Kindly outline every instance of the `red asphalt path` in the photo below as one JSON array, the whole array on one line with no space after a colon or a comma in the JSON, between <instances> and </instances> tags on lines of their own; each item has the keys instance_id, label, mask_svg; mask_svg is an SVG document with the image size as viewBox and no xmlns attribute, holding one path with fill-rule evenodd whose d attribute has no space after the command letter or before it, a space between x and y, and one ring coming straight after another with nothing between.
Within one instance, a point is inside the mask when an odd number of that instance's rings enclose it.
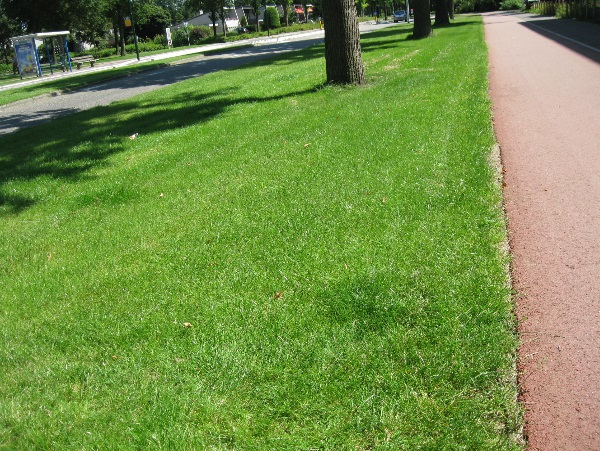
<instances>
[{"instance_id":1,"label":"red asphalt path","mask_svg":"<svg viewBox=\"0 0 600 451\"><path fill-rule=\"evenodd\" d=\"M521 401L525 409L525 436L531 450L600 450L600 47L595 51L596 41L600 42L600 27L555 19L548 19L511 13L492 13L483 15L490 62L490 86L496 135L501 148L505 186L505 205L508 217L510 243L513 259L513 276L521 341L518 364ZM581 36L590 38L589 43L578 44L580 37L569 38L568 29L578 29ZM542 29L547 20L553 31L549 33Z\"/></svg>"}]
</instances>

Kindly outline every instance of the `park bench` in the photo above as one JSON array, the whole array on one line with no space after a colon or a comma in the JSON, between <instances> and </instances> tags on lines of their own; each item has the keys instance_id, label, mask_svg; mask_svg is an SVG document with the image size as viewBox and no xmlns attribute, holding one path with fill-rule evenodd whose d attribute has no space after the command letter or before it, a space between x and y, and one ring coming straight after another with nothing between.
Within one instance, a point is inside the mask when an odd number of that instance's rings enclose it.
<instances>
[{"instance_id":1,"label":"park bench","mask_svg":"<svg viewBox=\"0 0 600 451\"><path fill-rule=\"evenodd\" d=\"M77 65L77 69L81 69L83 63L89 62L91 67L94 67L94 64L96 60L92 55L85 55L83 56L71 58L72 63Z\"/></svg>"}]
</instances>

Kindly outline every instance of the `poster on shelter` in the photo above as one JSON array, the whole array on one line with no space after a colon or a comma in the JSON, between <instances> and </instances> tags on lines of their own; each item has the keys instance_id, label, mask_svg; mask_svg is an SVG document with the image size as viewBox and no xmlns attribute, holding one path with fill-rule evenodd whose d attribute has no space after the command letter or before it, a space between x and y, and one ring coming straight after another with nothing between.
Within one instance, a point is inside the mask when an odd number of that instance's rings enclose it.
<instances>
[{"instance_id":1,"label":"poster on shelter","mask_svg":"<svg viewBox=\"0 0 600 451\"><path fill-rule=\"evenodd\" d=\"M38 65L34 40L30 40L16 41L14 44L20 76L22 77L33 76L38 76Z\"/></svg>"}]
</instances>

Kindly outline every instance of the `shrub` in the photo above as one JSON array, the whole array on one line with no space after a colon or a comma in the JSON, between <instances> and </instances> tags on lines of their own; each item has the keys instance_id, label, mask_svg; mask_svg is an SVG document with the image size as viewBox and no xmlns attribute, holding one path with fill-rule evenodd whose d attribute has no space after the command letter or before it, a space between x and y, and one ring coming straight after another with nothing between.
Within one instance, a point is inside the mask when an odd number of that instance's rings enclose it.
<instances>
[{"instance_id":1,"label":"shrub","mask_svg":"<svg viewBox=\"0 0 600 451\"><path fill-rule=\"evenodd\" d=\"M523 6L521 0L505 0L500 3L500 10L505 10L503 11L512 10L520 10Z\"/></svg>"},{"instance_id":2,"label":"shrub","mask_svg":"<svg viewBox=\"0 0 600 451\"><path fill-rule=\"evenodd\" d=\"M138 40L138 48L140 52L149 52L159 50L165 49L165 46L157 44L150 40L151 41ZM135 44L127 44L125 48L126 48L126 53L135 53L136 49L135 48Z\"/></svg>"},{"instance_id":3,"label":"shrub","mask_svg":"<svg viewBox=\"0 0 600 451\"><path fill-rule=\"evenodd\" d=\"M209 37L213 35L212 29L207 26L195 26L189 28L190 44L195 45L200 44L204 40Z\"/></svg>"},{"instance_id":4,"label":"shrub","mask_svg":"<svg viewBox=\"0 0 600 451\"><path fill-rule=\"evenodd\" d=\"M162 34L158 34L160 35L156 35L152 40L156 45L159 45L166 49L167 45L167 40L166 35Z\"/></svg>"},{"instance_id":5,"label":"shrub","mask_svg":"<svg viewBox=\"0 0 600 451\"><path fill-rule=\"evenodd\" d=\"M116 51L114 47L110 47L108 48L95 48L91 49L88 53L93 55L96 59L105 58L112 56L116 54Z\"/></svg>"},{"instance_id":6,"label":"shrub","mask_svg":"<svg viewBox=\"0 0 600 451\"><path fill-rule=\"evenodd\" d=\"M246 27L248 26L248 22L246 17L245 14L242 14L242 16L239 23L240 23L240 27Z\"/></svg>"},{"instance_id":7,"label":"shrub","mask_svg":"<svg viewBox=\"0 0 600 451\"><path fill-rule=\"evenodd\" d=\"M13 70L12 64L13 63L9 64L0 63L0 74L12 74Z\"/></svg>"},{"instance_id":8,"label":"shrub","mask_svg":"<svg viewBox=\"0 0 600 451\"><path fill-rule=\"evenodd\" d=\"M498 10L499 6L499 0L456 0L455 6L457 13L472 12L478 12L493 11Z\"/></svg>"},{"instance_id":9,"label":"shrub","mask_svg":"<svg viewBox=\"0 0 600 451\"><path fill-rule=\"evenodd\" d=\"M280 22L280 18L277 9L274 7L267 7L264 14L263 29L271 29L278 28L281 26Z\"/></svg>"}]
</instances>

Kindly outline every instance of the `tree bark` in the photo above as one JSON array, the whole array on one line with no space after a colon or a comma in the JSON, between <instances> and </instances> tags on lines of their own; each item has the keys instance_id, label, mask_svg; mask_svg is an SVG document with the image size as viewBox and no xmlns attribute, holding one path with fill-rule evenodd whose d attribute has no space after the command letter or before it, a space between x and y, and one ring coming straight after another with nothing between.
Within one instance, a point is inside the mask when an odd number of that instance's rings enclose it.
<instances>
[{"instance_id":1,"label":"tree bark","mask_svg":"<svg viewBox=\"0 0 600 451\"><path fill-rule=\"evenodd\" d=\"M447 0L436 0L435 15L435 26L446 25L450 23L448 9Z\"/></svg>"},{"instance_id":2,"label":"tree bark","mask_svg":"<svg viewBox=\"0 0 600 451\"><path fill-rule=\"evenodd\" d=\"M430 15L430 0L413 0L411 4L414 11L414 15L413 38L418 39L428 37L432 35L432 29Z\"/></svg>"},{"instance_id":3,"label":"tree bark","mask_svg":"<svg viewBox=\"0 0 600 451\"><path fill-rule=\"evenodd\" d=\"M354 0L324 0L322 6L325 34L325 50L327 82L335 84L349 84L360 85L365 83L365 75L362 59L358 21Z\"/></svg>"}]
</instances>

